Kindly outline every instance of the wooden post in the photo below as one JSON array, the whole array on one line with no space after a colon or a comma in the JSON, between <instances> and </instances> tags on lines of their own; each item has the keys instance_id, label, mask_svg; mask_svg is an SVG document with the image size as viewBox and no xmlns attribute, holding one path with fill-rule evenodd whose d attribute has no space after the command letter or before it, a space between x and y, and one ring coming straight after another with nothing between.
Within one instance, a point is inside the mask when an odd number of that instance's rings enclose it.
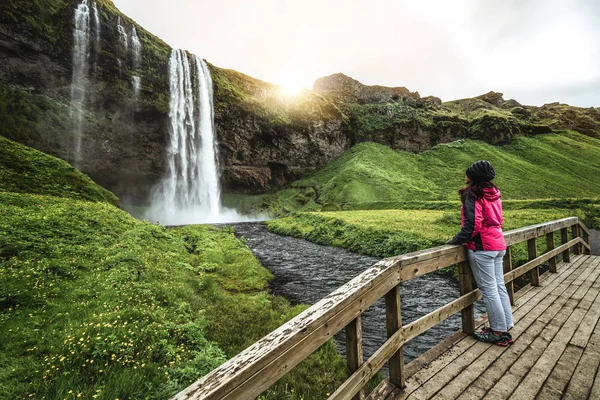
<instances>
[{"instance_id":1,"label":"wooden post","mask_svg":"<svg viewBox=\"0 0 600 400\"><path fill-rule=\"evenodd\" d=\"M361 315L359 314L357 318L350 322L346 327L346 350L347 366L350 374L354 373L363 363L362 336ZM365 393L364 388L352 398L355 400L365 400Z\"/></svg>"},{"instance_id":2,"label":"wooden post","mask_svg":"<svg viewBox=\"0 0 600 400\"><path fill-rule=\"evenodd\" d=\"M513 270L512 266L511 249L509 245L506 250L506 253L503 259L503 263L504 271L505 274ZM506 283L506 287L510 300L511 305L515 306L514 297L514 281L509 281L511 282Z\"/></svg>"},{"instance_id":3,"label":"wooden post","mask_svg":"<svg viewBox=\"0 0 600 400\"><path fill-rule=\"evenodd\" d=\"M583 240L589 245L590 243L589 239L589 235L584 229L580 228L580 230L582 234ZM591 254L590 253L590 251L587 247L583 246L583 253L587 255Z\"/></svg>"},{"instance_id":4,"label":"wooden post","mask_svg":"<svg viewBox=\"0 0 600 400\"><path fill-rule=\"evenodd\" d=\"M459 290L461 296L466 294L473 290L473 283L472 274L470 268L469 261L467 260L459 263L458 267L459 273ZM475 329L474 306L470 305L461 311L462 323L462 329L465 334L473 334Z\"/></svg>"},{"instance_id":5,"label":"wooden post","mask_svg":"<svg viewBox=\"0 0 600 400\"><path fill-rule=\"evenodd\" d=\"M562 228L561 231L561 243L564 244L568 242L569 241L568 236L568 229L566 228ZM570 262L570 253L569 249L566 249L562 254L563 258L563 262Z\"/></svg>"},{"instance_id":6,"label":"wooden post","mask_svg":"<svg viewBox=\"0 0 600 400\"><path fill-rule=\"evenodd\" d=\"M536 238L532 238L527 241L528 251L528 260L530 261L536 258L537 256ZM531 286L539 286L539 266L534 267L530 272L531 280Z\"/></svg>"},{"instance_id":7,"label":"wooden post","mask_svg":"<svg viewBox=\"0 0 600 400\"><path fill-rule=\"evenodd\" d=\"M554 232L551 232L546 235L547 243L547 253L555 248L554 236ZM549 271L552 273L556 273L557 272L556 263L556 257L553 257L548 260L549 267Z\"/></svg>"},{"instance_id":8,"label":"wooden post","mask_svg":"<svg viewBox=\"0 0 600 400\"><path fill-rule=\"evenodd\" d=\"M579 237L579 226L576 224L572 226L572 238L574 239L578 237ZM574 255L580 255L581 253L581 247L579 243L573 246L573 251Z\"/></svg>"},{"instance_id":9,"label":"wooden post","mask_svg":"<svg viewBox=\"0 0 600 400\"><path fill-rule=\"evenodd\" d=\"M389 338L402 327L400 293L400 287L397 285L385 295L387 329L387 337ZM405 385L405 373L403 351L403 345L398 350L389 360L389 381L400 389L404 389Z\"/></svg>"}]
</instances>

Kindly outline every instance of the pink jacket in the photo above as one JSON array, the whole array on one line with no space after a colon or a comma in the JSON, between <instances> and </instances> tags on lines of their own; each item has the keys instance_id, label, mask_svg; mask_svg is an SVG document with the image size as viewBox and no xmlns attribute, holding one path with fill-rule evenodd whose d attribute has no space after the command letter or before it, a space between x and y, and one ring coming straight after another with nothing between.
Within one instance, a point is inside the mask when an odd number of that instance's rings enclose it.
<instances>
[{"instance_id":1,"label":"pink jacket","mask_svg":"<svg viewBox=\"0 0 600 400\"><path fill-rule=\"evenodd\" d=\"M502 213L502 203L500 197L500 191L495 188L484 188L484 195L481 199L469 194L463 203L461 211L462 217L462 230L452 239L447 243L459 245L464 243L468 249L473 250L498 251L505 250L506 246L502 231L503 218Z\"/></svg>"}]
</instances>

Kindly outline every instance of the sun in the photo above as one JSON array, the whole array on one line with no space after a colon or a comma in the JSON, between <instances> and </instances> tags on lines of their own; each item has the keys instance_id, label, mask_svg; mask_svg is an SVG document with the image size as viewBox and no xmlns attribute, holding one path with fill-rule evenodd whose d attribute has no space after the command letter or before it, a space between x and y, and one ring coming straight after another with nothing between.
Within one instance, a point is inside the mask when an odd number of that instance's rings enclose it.
<instances>
[{"instance_id":1,"label":"sun","mask_svg":"<svg viewBox=\"0 0 600 400\"><path fill-rule=\"evenodd\" d=\"M299 79L292 78L288 78L283 80L278 84L279 88L284 94L291 95L295 95L303 90L307 89L307 85Z\"/></svg>"}]
</instances>

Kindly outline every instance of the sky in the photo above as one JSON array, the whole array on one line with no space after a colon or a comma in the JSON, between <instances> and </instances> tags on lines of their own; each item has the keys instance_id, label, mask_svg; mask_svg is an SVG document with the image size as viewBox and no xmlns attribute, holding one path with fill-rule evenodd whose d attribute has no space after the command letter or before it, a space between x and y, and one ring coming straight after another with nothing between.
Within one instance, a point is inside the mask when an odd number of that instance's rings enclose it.
<instances>
[{"instance_id":1,"label":"sky","mask_svg":"<svg viewBox=\"0 0 600 400\"><path fill-rule=\"evenodd\" d=\"M341 72L368 85L403 86L424 96L434 95L445 101L476 96L490 91L503 92L505 100L512 98L523 104L538 105L557 101L583 107L600 106L600 0L295 0L112 0L120 10L173 47L188 50L220 67L233 69L257 78L293 89L304 86L310 89L317 78Z\"/></svg>"}]
</instances>

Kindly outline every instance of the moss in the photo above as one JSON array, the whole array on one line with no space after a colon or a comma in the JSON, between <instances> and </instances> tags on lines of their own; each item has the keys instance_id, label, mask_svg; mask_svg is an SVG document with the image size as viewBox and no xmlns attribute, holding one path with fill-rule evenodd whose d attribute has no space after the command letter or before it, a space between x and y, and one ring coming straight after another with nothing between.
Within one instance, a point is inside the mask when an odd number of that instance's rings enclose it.
<instances>
[{"instance_id":1,"label":"moss","mask_svg":"<svg viewBox=\"0 0 600 400\"><path fill-rule=\"evenodd\" d=\"M114 194L96 184L86 175L77 170L64 161L12 141L0 136L0 191L7 192L45 194L53 196L87 200L97 202L104 202L114 205L118 205L118 200Z\"/></svg>"}]
</instances>

